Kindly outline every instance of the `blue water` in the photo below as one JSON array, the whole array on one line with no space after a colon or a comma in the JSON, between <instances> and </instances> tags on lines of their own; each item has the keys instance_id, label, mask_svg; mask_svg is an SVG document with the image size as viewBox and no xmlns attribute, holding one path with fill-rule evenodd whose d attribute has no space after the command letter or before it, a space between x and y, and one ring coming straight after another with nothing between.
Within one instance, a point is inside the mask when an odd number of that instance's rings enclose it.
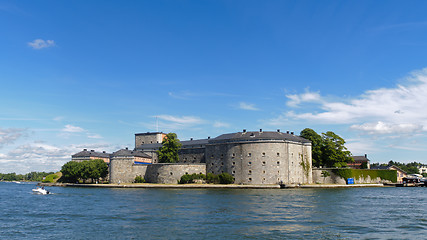
<instances>
[{"instance_id":1,"label":"blue water","mask_svg":"<svg viewBox=\"0 0 427 240\"><path fill-rule=\"evenodd\" d=\"M0 182L0 239L427 239L427 188L366 188L344 189L288 189L256 190L184 189L111 189L51 187L52 195L34 195L31 190L36 184L21 184Z\"/></svg>"}]
</instances>

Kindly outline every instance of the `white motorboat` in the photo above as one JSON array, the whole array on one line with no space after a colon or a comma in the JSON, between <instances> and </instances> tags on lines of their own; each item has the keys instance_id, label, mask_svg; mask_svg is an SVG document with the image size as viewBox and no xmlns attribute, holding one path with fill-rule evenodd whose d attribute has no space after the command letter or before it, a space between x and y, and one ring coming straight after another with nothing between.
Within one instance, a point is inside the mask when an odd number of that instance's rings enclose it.
<instances>
[{"instance_id":1,"label":"white motorboat","mask_svg":"<svg viewBox=\"0 0 427 240\"><path fill-rule=\"evenodd\" d=\"M47 190L46 189L37 187L36 189L32 189L33 193L35 194L39 194L44 195L49 194L51 193Z\"/></svg>"}]
</instances>

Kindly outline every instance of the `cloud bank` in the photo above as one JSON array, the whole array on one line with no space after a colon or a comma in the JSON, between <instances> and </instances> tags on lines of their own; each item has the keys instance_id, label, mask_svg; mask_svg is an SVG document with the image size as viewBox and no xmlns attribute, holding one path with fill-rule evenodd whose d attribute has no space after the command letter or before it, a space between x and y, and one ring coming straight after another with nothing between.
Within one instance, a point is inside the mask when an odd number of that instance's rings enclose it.
<instances>
[{"instance_id":1,"label":"cloud bank","mask_svg":"<svg viewBox=\"0 0 427 240\"><path fill-rule=\"evenodd\" d=\"M336 101L329 101L318 93L306 91L304 94L287 95L288 100L287 105L291 107L297 108L303 104L315 102L319 104L319 111L315 112L301 112L289 111L280 118L288 118L328 124L351 124L351 129L363 132L367 134L393 134L427 132L427 68L420 71L412 72L406 79L406 85L398 85L393 88L383 88L375 90L370 90L356 98L348 100Z\"/></svg>"}]
</instances>

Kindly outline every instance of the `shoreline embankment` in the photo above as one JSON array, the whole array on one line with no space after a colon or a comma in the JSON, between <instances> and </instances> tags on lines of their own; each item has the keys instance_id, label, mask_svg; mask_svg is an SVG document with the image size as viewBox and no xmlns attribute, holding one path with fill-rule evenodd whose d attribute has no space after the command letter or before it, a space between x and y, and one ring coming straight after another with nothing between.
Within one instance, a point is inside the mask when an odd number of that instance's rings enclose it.
<instances>
[{"instance_id":1,"label":"shoreline embankment","mask_svg":"<svg viewBox=\"0 0 427 240\"><path fill-rule=\"evenodd\" d=\"M38 186L53 187L75 187L98 188L166 188L189 189L243 189L269 189L292 188L350 188L373 187L388 187L383 184L351 184L347 185L337 184L321 184L299 185L281 185L277 184L271 185L248 185L226 184L161 184L139 183L111 184L84 184L62 183L39 183Z\"/></svg>"}]
</instances>

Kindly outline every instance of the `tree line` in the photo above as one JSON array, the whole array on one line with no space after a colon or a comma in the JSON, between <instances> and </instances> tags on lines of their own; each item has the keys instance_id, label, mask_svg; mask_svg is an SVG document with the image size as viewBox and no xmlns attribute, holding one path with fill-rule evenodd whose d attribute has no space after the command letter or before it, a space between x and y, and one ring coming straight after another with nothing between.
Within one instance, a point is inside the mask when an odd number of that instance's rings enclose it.
<instances>
[{"instance_id":1,"label":"tree line","mask_svg":"<svg viewBox=\"0 0 427 240\"><path fill-rule=\"evenodd\" d=\"M63 165L61 169L62 177L57 181L71 183L75 183L80 181L85 182L90 179L92 183L96 181L101 178L105 178L108 174L108 165L101 159L93 159L95 160L81 161L83 162L70 161Z\"/></svg>"},{"instance_id":2,"label":"tree line","mask_svg":"<svg viewBox=\"0 0 427 240\"><path fill-rule=\"evenodd\" d=\"M53 172L31 172L26 174L6 173L7 174L0 173L0 180L3 181L31 181L38 182L42 181L45 177L51 174L53 174Z\"/></svg>"},{"instance_id":3,"label":"tree line","mask_svg":"<svg viewBox=\"0 0 427 240\"><path fill-rule=\"evenodd\" d=\"M392 166L392 165L396 166L404 171L408 174L419 174L419 170L417 166L424 165L424 164L417 162L413 162L405 164L406 163L395 162L391 160L387 164L373 163L372 162L371 167L376 166ZM424 177L427 177L427 173L423 173Z\"/></svg>"}]
</instances>

